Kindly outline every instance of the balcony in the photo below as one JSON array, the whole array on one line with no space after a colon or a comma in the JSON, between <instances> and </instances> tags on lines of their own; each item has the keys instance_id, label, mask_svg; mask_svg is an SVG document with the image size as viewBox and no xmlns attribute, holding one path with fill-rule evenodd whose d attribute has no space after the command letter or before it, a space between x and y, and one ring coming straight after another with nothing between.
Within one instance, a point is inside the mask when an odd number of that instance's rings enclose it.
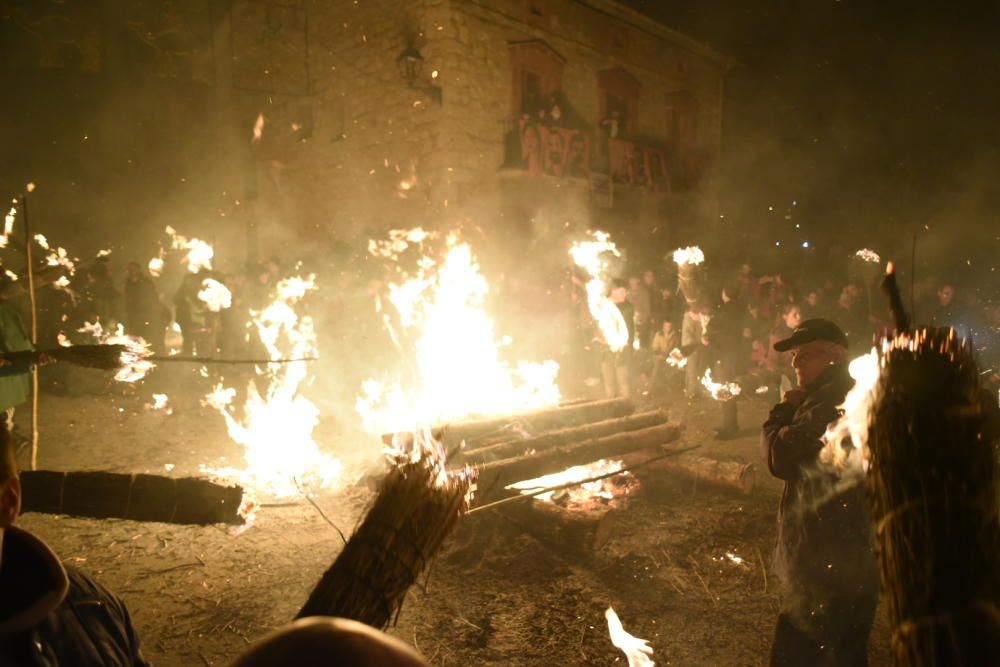
<instances>
[{"instance_id":1,"label":"balcony","mask_svg":"<svg viewBox=\"0 0 1000 667\"><path fill-rule=\"evenodd\" d=\"M521 176L564 180L572 179L590 183L595 190L610 190L614 188L631 188L661 195L692 190L697 186L708 162L705 154L690 150L676 151L657 143L637 139L611 138L604 130L596 134L586 129L561 126L524 117L504 122L504 161L500 168L504 173Z\"/></svg>"}]
</instances>

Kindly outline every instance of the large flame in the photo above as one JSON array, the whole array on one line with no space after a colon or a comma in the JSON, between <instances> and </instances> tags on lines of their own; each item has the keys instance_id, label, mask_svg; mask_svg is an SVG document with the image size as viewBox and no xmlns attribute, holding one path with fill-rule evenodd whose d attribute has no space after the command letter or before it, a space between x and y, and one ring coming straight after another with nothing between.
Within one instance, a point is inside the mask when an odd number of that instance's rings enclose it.
<instances>
[{"instance_id":1,"label":"large flame","mask_svg":"<svg viewBox=\"0 0 1000 667\"><path fill-rule=\"evenodd\" d=\"M443 259L437 260L424 254L418 259L416 273L410 276L396 262L405 251L420 252L429 235L420 229L391 232L389 240L369 242L372 254L390 259L402 281L389 284L387 298L396 311L397 318L384 317L397 344L406 347L407 363L413 362L409 371L387 381L367 379L355 404L367 430L375 434L417 431L420 427L472 415L507 413L558 403L560 396L555 380L559 365L552 361L537 363L521 361L513 364L502 360L493 322L484 306L489 287L468 244L459 241L456 234L447 235Z\"/></svg>"},{"instance_id":2,"label":"large flame","mask_svg":"<svg viewBox=\"0 0 1000 667\"><path fill-rule=\"evenodd\" d=\"M592 240L574 243L570 250L570 254L575 264L585 270L591 278L586 285L587 298L589 311L596 322L604 340L613 352L618 352L627 345L629 336L628 327L619 309L607 296L607 278L608 268L607 255L621 256L607 232L597 231L591 232Z\"/></svg>"},{"instance_id":3,"label":"large flame","mask_svg":"<svg viewBox=\"0 0 1000 667\"><path fill-rule=\"evenodd\" d=\"M319 422L319 409L298 390L309 374L308 362L296 361L283 364L273 363L258 371L266 384L262 392L255 380L248 382L247 395L239 417L234 406L237 390L218 384L206 398L206 403L220 412L225 419L230 437L244 447L245 468L204 468L212 474L236 479L246 485L277 497L289 497L298 494L300 485L318 489L329 489L336 484L342 471L341 462L320 452L312 432ZM274 300L261 311L251 311L253 321L271 360L287 357L298 359L317 356L316 337L311 318L299 315L295 307L308 291L315 289L315 278L310 276L284 279L278 283Z\"/></svg>"},{"instance_id":4,"label":"large flame","mask_svg":"<svg viewBox=\"0 0 1000 667\"><path fill-rule=\"evenodd\" d=\"M648 641L635 637L626 631L613 608L609 607L605 612L612 644L623 651L627 658L629 667L654 667L655 663L650 657L653 653L653 649L649 646Z\"/></svg>"}]
</instances>

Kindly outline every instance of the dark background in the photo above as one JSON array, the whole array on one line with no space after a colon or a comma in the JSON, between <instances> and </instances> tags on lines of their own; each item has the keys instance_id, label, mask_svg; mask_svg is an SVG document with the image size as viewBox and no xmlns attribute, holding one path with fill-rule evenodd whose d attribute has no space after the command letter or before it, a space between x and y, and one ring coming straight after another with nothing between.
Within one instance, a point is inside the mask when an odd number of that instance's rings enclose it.
<instances>
[{"instance_id":1,"label":"dark background","mask_svg":"<svg viewBox=\"0 0 1000 667\"><path fill-rule=\"evenodd\" d=\"M919 231L918 264L924 270L975 283L990 279L1000 250L1000 225L997 221L1000 102L1000 3L846 0L628 0L631 6L738 60L727 82L723 161L717 169L726 227L759 250L765 236L790 249L808 240L819 256L831 242L853 249L868 245L908 263L910 238Z\"/></svg>"}]
</instances>

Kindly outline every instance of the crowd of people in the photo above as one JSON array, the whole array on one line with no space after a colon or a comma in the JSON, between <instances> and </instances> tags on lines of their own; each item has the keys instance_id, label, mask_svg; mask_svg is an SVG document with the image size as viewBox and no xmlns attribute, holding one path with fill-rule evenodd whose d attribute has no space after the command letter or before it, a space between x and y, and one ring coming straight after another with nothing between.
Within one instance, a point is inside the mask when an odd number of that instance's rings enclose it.
<instances>
[{"instance_id":1,"label":"crowd of people","mask_svg":"<svg viewBox=\"0 0 1000 667\"><path fill-rule=\"evenodd\" d=\"M274 257L243 272L226 273L205 269L184 273L174 293L161 291L161 286L139 262L126 262L120 279L116 279L107 260L101 259L81 269L65 289L40 290L39 325L39 341L55 344L59 332L73 337L84 324L99 323L104 331L114 332L120 324L125 334L141 338L149 344L154 354L161 355L168 352L168 337L172 330L175 334L169 342L183 355L223 358L242 358L257 351L246 327L252 309L259 310L266 306L275 285L282 276L280 262ZM214 307L200 295L209 279L225 287L232 299L226 307Z\"/></svg>"},{"instance_id":2,"label":"crowd of people","mask_svg":"<svg viewBox=\"0 0 1000 667\"><path fill-rule=\"evenodd\" d=\"M880 292L881 271L870 271L838 281L829 276L813 284L788 279L782 272L759 274L745 261L735 271L701 275L702 292L694 297L680 289L674 270L661 272L650 269L630 274L627 280L614 281L609 298L617 304L630 329L629 348L613 355L605 349L602 364L605 394L609 397L630 396L634 391L664 394L682 392L688 400L706 392L702 380L708 370L714 382L735 382L746 392L778 396L795 385L790 352L776 352L773 346L806 320L822 318L836 322L847 336L852 357L868 351L876 335L890 330L892 323L887 301ZM962 294L951 283L926 281L914 287L913 302L917 322L938 326L949 326L975 339L985 369L991 369L994 379L1000 366L1000 304L981 301L975 291ZM735 402L726 402L718 434L720 438L734 437L738 431ZM580 312L584 327L594 328L589 313Z\"/></svg>"}]
</instances>

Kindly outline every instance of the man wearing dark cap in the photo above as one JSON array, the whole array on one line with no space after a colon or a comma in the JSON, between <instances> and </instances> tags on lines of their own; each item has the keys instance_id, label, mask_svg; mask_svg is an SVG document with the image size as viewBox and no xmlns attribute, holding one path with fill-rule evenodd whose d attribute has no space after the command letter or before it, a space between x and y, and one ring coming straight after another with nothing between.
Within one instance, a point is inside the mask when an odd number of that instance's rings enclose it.
<instances>
[{"instance_id":1,"label":"man wearing dark cap","mask_svg":"<svg viewBox=\"0 0 1000 667\"><path fill-rule=\"evenodd\" d=\"M878 591L878 573L871 542L871 528L863 484L845 484L832 469L820 466L821 439L829 424L837 420L839 407L854 383L848 372L847 337L835 323L822 319L803 321L789 336L773 345L777 352L791 351L798 387L789 391L771 411L762 431L762 449L770 472L785 482L778 515L778 537L774 565L787 591L775 632L770 664L774 666L824 665L833 667L867 665L867 643L875 613Z\"/></svg>"}]
</instances>

